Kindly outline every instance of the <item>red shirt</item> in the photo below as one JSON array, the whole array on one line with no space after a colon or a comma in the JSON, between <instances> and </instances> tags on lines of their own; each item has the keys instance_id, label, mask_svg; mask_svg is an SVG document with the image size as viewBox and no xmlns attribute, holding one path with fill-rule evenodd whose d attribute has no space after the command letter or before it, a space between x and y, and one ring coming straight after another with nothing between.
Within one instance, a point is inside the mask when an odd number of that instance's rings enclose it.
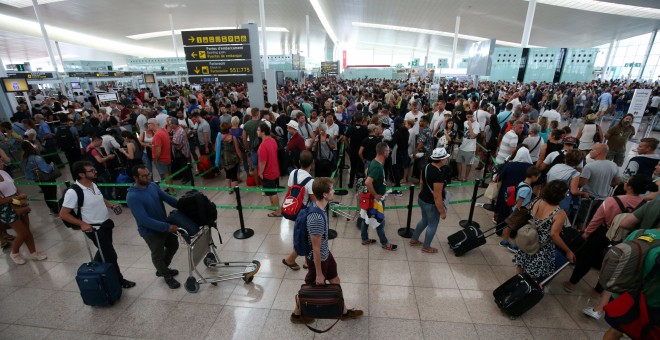
<instances>
[{"instance_id":1,"label":"red shirt","mask_svg":"<svg viewBox=\"0 0 660 340\"><path fill-rule=\"evenodd\" d=\"M154 135L152 142L152 150L156 150L154 149L158 146L162 147L159 149L161 150L160 155L156 160L162 163L167 164L171 164L170 140L168 132L164 129L159 129Z\"/></svg>"},{"instance_id":2,"label":"red shirt","mask_svg":"<svg viewBox=\"0 0 660 340\"><path fill-rule=\"evenodd\" d=\"M263 178L267 180L273 180L278 179L279 175L279 167L277 153L278 155L278 149L276 141L272 138L266 138L260 145L258 149L258 160L259 164L265 163Z\"/></svg>"},{"instance_id":3,"label":"red shirt","mask_svg":"<svg viewBox=\"0 0 660 340\"><path fill-rule=\"evenodd\" d=\"M298 150L302 151L306 150L305 142L303 137L299 133L295 133L291 138L288 143L286 147L288 151Z\"/></svg>"}]
</instances>

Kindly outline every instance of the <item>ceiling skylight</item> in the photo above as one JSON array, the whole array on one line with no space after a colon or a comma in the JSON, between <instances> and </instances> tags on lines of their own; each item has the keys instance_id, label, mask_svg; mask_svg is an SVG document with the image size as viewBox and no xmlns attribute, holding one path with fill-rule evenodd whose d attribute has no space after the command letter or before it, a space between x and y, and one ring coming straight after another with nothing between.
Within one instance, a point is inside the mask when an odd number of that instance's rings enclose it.
<instances>
[{"instance_id":1,"label":"ceiling skylight","mask_svg":"<svg viewBox=\"0 0 660 340\"><path fill-rule=\"evenodd\" d=\"M138 40L149 39L153 38L171 36L171 30L161 31L139 34L127 36L126 37L131 39ZM183 29L183 31L187 31L216 30L220 30L235 29L238 27L206 27L204 28L193 28ZM284 27L267 27L266 30L268 32L290 32ZM180 35L182 30L174 30L175 34ZM261 31L261 27L258 27L258 30Z\"/></svg>"},{"instance_id":2,"label":"ceiling skylight","mask_svg":"<svg viewBox=\"0 0 660 340\"><path fill-rule=\"evenodd\" d=\"M594 0L538 0L535 2L542 4L568 8L606 14L652 19L660 19L660 9L628 5Z\"/></svg>"},{"instance_id":3,"label":"ceiling skylight","mask_svg":"<svg viewBox=\"0 0 660 340\"><path fill-rule=\"evenodd\" d=\"M19 8L32 7L33 5L32 0L0 0L0 4L3 4ZM65 0L38 0L39 5L40 4L44 4L58 2L67 1Z\"/></svg>"},{"instance_id":4,"label":"ceiling skylight","mask_svg":"<svg viewBox=\"0 0 660 340\"><path fill-rule=\"evenodd\" d=\"M319 19L331 40L336 43L339 43L339 40L328 20L324 13L318 0L309 0L317 15Z\"/></svg>"},{"instance_id":5,"label":"ceiling skylight","mask_svg":"<svg viewBox=\"0 0 660 340\"><path fill-rule=\"evenodd\" d=\"M382 24L367 23L357 22L352 22L352 26L358 27L371 28L393 30L407 32L440 36L452 38L454 37L454 32L448 32L401 26L388 25ZM459 33L457 38L462 39L476 41L488 40L490 38L461 34ZM498 40L496 42L497 45L513 47L519 47L522 45L519 43L510 42ZM528 47L540 47L538 46L528 45Z\"/></svg>"}]
</instances>

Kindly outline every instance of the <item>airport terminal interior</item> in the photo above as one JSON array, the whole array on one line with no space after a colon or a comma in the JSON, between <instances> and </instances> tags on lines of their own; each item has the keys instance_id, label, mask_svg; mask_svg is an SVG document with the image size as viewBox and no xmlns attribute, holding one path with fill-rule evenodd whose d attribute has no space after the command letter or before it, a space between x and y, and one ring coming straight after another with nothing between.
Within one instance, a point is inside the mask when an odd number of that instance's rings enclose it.
<instances>
[{"instance_id":1,"label":"airport terminal interior","mask_svg":"<svg viewBox=\"0 0 660 340\"><path fill-rule=\"evenodd\" d=\"M518 314L500 303L499 292L519 274L516 259L533 257L498 235L512 209L506 191L525 179L531 165L560 166L539 156L578 145L576 172L585 174L590 162L608 162L617 170L606 181L606 195L592 194L579 179L552 181L562 194L586 197L556 211L567 219L560 226L581 236L595 215L604 218L611 181L638 181L651 189L660 176L657 147L660 136L660 1L654 0L361 0L146 0L0 0L0 159L0 242L0 339L613 339L621 335L596 307L604 304L599 270L602 260L590 261L581 275L576 274L587 257L604 255L571 248L563 235L539 228L536 246L550 251L550 269L528 280L539 298ZM281 217L290 175L309 153L314 160L311 176L333 178L335 191L326 208L328 227L319 255L327 248L334 258L347 312L329 319L295 316L296 297L309 271L302 255L291 265L296 221ZM115 228L103 229L123 276L121 296L108 306L85 299L83 274L95 248L83 232L65 226L60 208L67 186L74 183L72 159L92 162L77 174L100 185L85 195L85 204L98 204L82 214L112 219ZM191 206L204 216L207 208L217 212L217 219L189 239L166 218L193 189L203 193L215 207ZM383 210L364 206L361 190L381 196L374 175L388 185ZM418 241L410 237L429 209L440 217L436 232L424 231ZM474 233L484 242L460 252L451 236ZM494 172L520 178L509 187L492 188ZM649 195L645 214L660 215L656 186ZM36 250L12 247L31 233ZM433 188L423 181L436 163L440 165ZM658 282L658 272L644 272L644 282ZM550 206L539 184L532 193ZM526 146L511 152L511 136ZM341 318L327 333L314 333L304 325L324 330ZM386 164L383 176L373 168L374 162ZM654 159L647 173L639 158ZM370 162L365 182L350 177L364 177L364 160ZM160 197L140 195L148 185ZM440 204L421 202L424 191ZM546 285L537 284L552 271L557 273ZM657 219L639 229L660 228ZM19 205L29 204L31 211L22 216ZM293 135L302 135L296 154ZM40 164L61 176L50 177ZM167 262L163 249L176 254ZM157 211L162 196L166 213ZM632 185L620 186L631 197ZM371 143L368 133L384 144ZM177 239L178 247L162 245ZM650 302L650 314L660 310ZM652 338L645 333L631 338Z\"/></svg>"}]
</instances>

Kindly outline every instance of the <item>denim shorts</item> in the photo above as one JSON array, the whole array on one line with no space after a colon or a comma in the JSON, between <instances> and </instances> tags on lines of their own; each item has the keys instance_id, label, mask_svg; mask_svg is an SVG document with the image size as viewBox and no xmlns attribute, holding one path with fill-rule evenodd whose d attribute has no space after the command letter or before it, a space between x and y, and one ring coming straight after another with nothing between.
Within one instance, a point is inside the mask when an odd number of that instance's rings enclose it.
<instances>
[{"instance_id":1,"label":"denim shorts","mask_svg":"<svg viewBox=\"0 0 660 340\"><path fill-rule=\"evenodd\" d=\"M153 160L153 165L156 169L160 175L162 177L167 174L171 174L171 164L166 164L159 161ZM162 181L165 178L161 178Z\"/></svg>"}]
</instances>

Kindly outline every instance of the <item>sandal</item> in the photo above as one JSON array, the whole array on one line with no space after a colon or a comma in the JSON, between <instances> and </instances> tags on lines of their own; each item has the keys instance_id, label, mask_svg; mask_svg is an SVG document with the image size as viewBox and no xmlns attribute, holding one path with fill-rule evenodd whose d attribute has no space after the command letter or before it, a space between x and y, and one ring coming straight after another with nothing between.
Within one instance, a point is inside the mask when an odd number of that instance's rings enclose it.
<instances>
[{"instance_id":1,"label":"sandal","mask_svg":"<svg viewBox=\"0 0 660 340\"><path fill-rule=\"evenodd\" d=\"M436 248L431 247L427 248L421 248L422 252L431 253L437 253L438 251L438 249Z\"/></svg>"},{"instance_id":2,"label":"sandal","mask_svg":"<svg viewBox=\"0 0 660 340\"><path fill-rule=\"evenodd\" d=\"M13 241L15 240L15 236L10 234L5 234L4 237L7 241Z\"/></svg>"},{"instance_id":3,"label":"sandal","mask_svg":"<svg viewBox=\"0 0 660 340\"><path fill-rule=\"evenodd\" d=\"M377 242L376 241L375 239L369 239L361 242L362 245L370 245Z\"/></svg>"},{"instance_id":4,"label":"sandal","mask_svg":"<svg viewBox=\"0 0 660 340\"><path fill-rule=\"evenodd\" d=\"M396 245L392 244L388 244L386 245L382 245L381 247L386 250L390 251L394 251L399 247Z\"/></svg>"},{"instance_id":5,"label":"sandal","mask_svg":"<svg viewBox=\"0 0 660 340\"><path fill-rule=\"evenodd\" d=\"M276 218L282 217L282 215L279 215L274 213L270 213L266 216Z\"/></svg>"},{"instance_id":6,"label":"sandal","mask_svg":"<svg viewBox=\"0 0 660 340\"><path fill-rule=\"evenodd\" d=\"M361 317L364 313L362 310L356 309L349 309L351 310L347 310L347 312L341 316L341 320L344 321Z\"/></svg>"},{"instance_id":7,"label":"sandal","mask_svg":"<svg viewBox=\"0 0 660 340\"><path fill-rule=\"evenodd\" d=\"M416 240L412 240L412 238L409 242L410 247L411 246L415 246L422 245L423 243L423 242Z\"/></svg>"},{"instance_id":8,"label":"sandal","mask_svg":"<svg viewBox=\"0 0 660 340\"><path fill-rule=\"evenodd\" d=\"M282 259L282 263L291 269L291 270L296 271L300 270L300 266L296 263L290 264L286 262L286 259Z\"/></svg>"}]
</instances>

